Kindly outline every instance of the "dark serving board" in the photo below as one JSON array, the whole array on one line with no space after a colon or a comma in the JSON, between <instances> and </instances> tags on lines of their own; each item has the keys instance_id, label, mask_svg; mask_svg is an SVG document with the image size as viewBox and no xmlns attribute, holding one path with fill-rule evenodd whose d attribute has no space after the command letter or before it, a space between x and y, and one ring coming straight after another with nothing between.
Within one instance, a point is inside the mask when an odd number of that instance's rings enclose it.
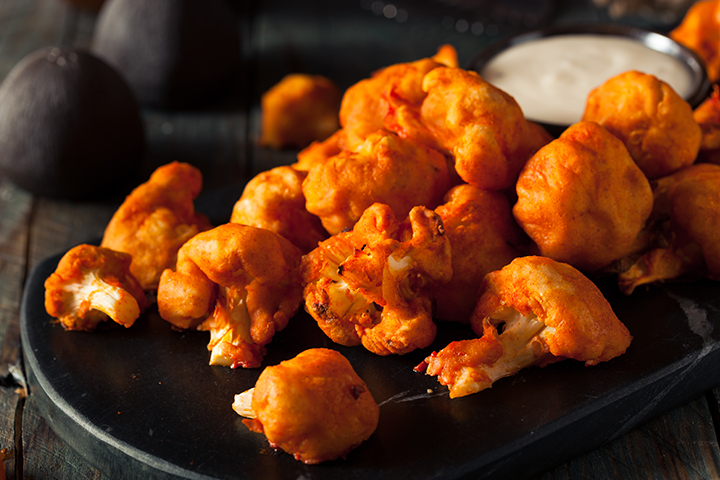
<instances>
[{"instance_id":1,"label":"dark serving board","mask_svg":"<svg viewBox=\"0 0 720 480\"><path fill-rule=\"evenodd\" d=\"M305 312L298 315L269 345L265 365L275 364L311 347L335 348L345 355L368 386L380 407L380 424L372 437L344 459L310 467L294 460L290 455L270 449L263 435L248 431L231 408L234 395L253 386L260 371L208 366L207 332L175 332L151 309L131 329L113 328L92 333L66 332L44 311L44 281L59 261L59 256L45 260L33 270L24 293L21 315L22 340L30 388L51 428L89 461L113 479L321 479L522 478L567 460L628 431L636 425L720 383L720 284L706 281L639 288L632 297L623 297L610 282L602 286L615 310L635 337L626 355L591 368L572 361L528 369L477 394L452 400L435 379L412 370L431 350L441 348L451 340L472 336L468 326L442 323L433 347L403 356L379 357L359 347L350 348L333 345Z\"/></svg>"}]
</instances>

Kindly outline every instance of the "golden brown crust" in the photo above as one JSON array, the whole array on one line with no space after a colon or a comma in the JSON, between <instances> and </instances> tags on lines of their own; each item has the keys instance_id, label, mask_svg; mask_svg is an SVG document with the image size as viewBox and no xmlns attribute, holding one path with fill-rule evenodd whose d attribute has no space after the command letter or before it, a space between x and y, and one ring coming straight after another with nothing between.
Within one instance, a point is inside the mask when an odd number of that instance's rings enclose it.
<instances>
[{"instance_id":1,"label":"golden brown crust","mask_svg":"<svg viewBox=\"0 0 720 480\"><path fill-rule=\"evenodd\" d=\"M305 198L302 191L302 183L306 176L305 172L299 171L287 166L281 166L259 174L248 182L240 198L235 204L229 222L244 224L272 231L284 237L305 252L315 249L318 243L329 236L318 217L308 212L305 207Z\"/></svg>"},{"instance_id":2,"label":"golden brown crust","mask_svg":"<svg viewBox=\"0 0 720 480\"><path fill-rule=\"evenodd\" d=\"M653 179L667 175L694 162L698 153L702 136L701 130L694 118L690 105L667 84L654 76L635 71L629 71L616 76L592 91L588 97L583 120L596 122L602 125L611 133L623 141L633 159L648 178Z\"/></svg>"},{"instance_id":3,"label":"golden brown crust","mask_svg":"<svg viewBox=\"0 0 720 480\"><path fill-rule=\"evenodd\" d=\"M649 183L620 141L601 126L592 122L581 122L568 128L560 137L541 149L528 161L520 175L516 186L518 200L512 210L520 225L538 246L541 254L572 265L584 271L596 271L627 255L632 249L635 241L652 209L653 198Z\"/></svg>"},{"instance_id":4,"label":"golden brown crust","mask_svg":"<svg viewBox=\"0 0 720 480\"><path fill-rule=\"evenodd\" d=\"M447 162L442 154L428 147L414 143L386 130L379 130L371 134L355 151L344 151L311 168L302 186L306 201L306 210L320 218L325 229L332 235L352 227L366 209L376 202L389 205L397 217L405 217L413 207L420 205L430 208L435 208L451 185Z\"/></svg>"},{"instance_id":5,"label":"golden brown crust","mask_svg":"<svg viewBox=\"0 0 720 480\"><path fill-rule=\"evenodd\" d=\"M720 79L720 20L718 16L720 4L717 0L702 0L693 4L687 12L680 25L670 32L669 36L679 43L694 51L704 62L710 81L715 82Z\"/></svg>"},{"instance_id":6,"label":"golden brown crust","mask_svg":"<svg viewBox=\"0 0 720 480\"><path fill-rule=\"evenodd\" d=\"M338 87L329 79L319 75L293 74L286 76L262 96L261 103L262 112L260 145L275 149L308 147L313 141L322 141L332 135L339 127L338 113L341 96Z\"/></svg>"},{"instance_id":7,"label":"golden brown crust","mask_svg":"<svg viewBox=\"0 0 720 480\"><path fill-rule=\"evenodd\" d=\"M193 202L202 189L202 175L198 169L187 163L172 162L155 170L148 181L140 185L131 192L112 217L105 230L101 246L132 255L131 271L140 282L145 290L156 290L163 269L174 267L178 250L186 241L197 233L212 228L208 219L195 211Z\"/></svg>"},{"instance_id":8,"label":"golden brown crust","mask_svg":"<svg viewBox=\"0 0 720 480\"><path fill-rule=\"evenodd\" d=\"M353 230L336 235L321 243L318 248L303 257L302 272L306 310L310 313L324 332L335 342L348 346L361 344L378 355L403 354L427 346L435 339L436 328L431 316L431 298L437 285L447 282L452 276L450 248L440 216L422 207L413 207L406 221L398 222L388 206L375 203L365 211Z\"/></svg>"},{"instance_id":9,"label":"golden brown crust","mask_svg":"<svg viewBox=\"0 0 720 480\"><path fill-rule=\"evenodd\" d=\"M489 388L499 379L513 375L522 369L533 365L542 366L568 358L583 361L587 367L609 360L625 352L632 339L627 329L616 317L609 304L595 285L572 266L545 257L529 256L517 258L500 270L489 273L484 279L478 293L480 298L469 322L479 338L453 342L438 352L434 352L414 369L437 377L440 383L449 387L451 398L468 395Z\"/></svg>"},{"instance_id":10,"label":"golden brown crust","mask_svg":"<svg viewBox=\"0 0 720 480\"><path fill-rule=\"evenodd\" d=\"M142 311L149 306L141 285L130 271L131 255L88 244L82 244L68 250L61 258L55 270L44 282L45 294L45 308L49 315L58 319L66 330L94 331L100 323L112 318L115 322L127 327L131 327Z\"/></svg>"},{"instance_id":11,"label":"golden brown crust","mask_svg":"<svg viewBox=\"0 0 720 480\"><path fill-rule=\"evenodd\" d=\"M212 352L211 363L231 366L256 367L261 364L265 345L270 342L276 331L282 330L297 311L302 301L302 290L298 270L301 254L300 250L285 239L271 231L239 224L229 223L199 234L183 245L179 252L176 271L168 270L163 272L158 291L158 307L161 317L179 328L196 328L212 332L209 348Z\"/></svg>"},{"instance_id":12,"label":"golden brown crust","mask_svg":"<svg viewBox=\"0 0 720 480\"><path fill-rule=\"evenodd\" d=\"M423 79L423 90L427 93L420 110L420 122L431 131L435 142L443 149L453 155L457 172L464 181L481 189L498 190L512 187L524 163L539 148L552 139L540 126L527 121L516 101L508 94L486 82L477 73L457 68L440 67L430 71Z\"/></svg>"},{"instance_id":13,"label":"golden brown crust","mask_svg":"<svg viewBox=\"0 0 720 480\"><path fill-rule=\"evenodd\" d=\"M510 204L505 196L497 192L481 190L469 185L460 185L450 190L446 195L444 204L435 209L442 219L451 247L453 276L449 283L439 287L436 294L436 317L445 320L468 322L477 301L477 292L483 278L487 273L502 268L520 254L519 248L525 241L524 235L513 218Z\"/></svg>"},{"instance_id":14,"label":"golden brown crust","mask_svg":"<svg viewBox=\"0 0 720 480\"><path fill-rule=\"evenodd\" d=\"M421 59L414 62L397 64L386 67L374 73L371 78L360 81L348 88L343 97L340 112L340 122L346 134L346 149L353 150L362 144L369 135L386 126L386 118L394 103L399 102L409 105L419 105L425 96L422 87L422 81L425 74L433 69L444 65L456 67L458 63L456 51L451 45L443 45L434 57Z\"/></svg>"},{"instance_id":15,"label":"golden brown crust","mask_svg":"<svg viewBox=\"0 0 720 480\"><path fill-rule=\"evenodd\" d=\"M264 369L257 381L252 397L252 408L257 418L243 421L251 431L264 433L271 446L282 449L306 464L314 464L343 457L351 450L370 437L377 427L379 416L379 408L363 380L355 372L345 357L333 350L318 348L304 351L292 359Z\"/></svg>"},{"instance_id":16,"label":"golden brown crust","mask_svg":"<svg viewBox=\"0 0 720 480\"><path fill-rule=\"evenodd\" d=\"M626 327L620 322L609 304L595 284L573 267L545 257L530 256L516 259L509 265L500 270L487 275L479 292L480 298L471 318L471 325L477 334L483 334L483 322L486 317L491 317L500 310L509 307L523 315L535 314L540 321L553 330L542 336L551 354L557 357L571 358L592 365L609 360L625 352L632 339Z\"/></svg>"},{"instance_id":17,"label":"golden brown crust","mask_svg":"<svg viewBox=\"0 0 720 480\"><path fill-rule=\"evenodd\" d=\"M720 275L720 226L720 166L707 163L693 165L658 180L654 189L655 199L653 216L661 220L652 226L661 237L662 241L660 247L653 247L642 256L626 271L619 274L619 284L622 291L628 295L639 285L675 279L687 276L697 276L719 279Z\"/></svg>"}]
</instances>

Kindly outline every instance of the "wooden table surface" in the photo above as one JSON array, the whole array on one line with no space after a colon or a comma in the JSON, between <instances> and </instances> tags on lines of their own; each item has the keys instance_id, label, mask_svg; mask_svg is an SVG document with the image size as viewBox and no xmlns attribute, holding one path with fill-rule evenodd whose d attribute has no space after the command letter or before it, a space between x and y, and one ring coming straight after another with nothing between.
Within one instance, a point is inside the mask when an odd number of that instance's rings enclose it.
<instances>
[{"instance_id":1,"label":"wooden table surface","mask_svg":"<svg viewBox=\"0 0 720 480\"><path fill-rule=\"evenodd\" d=\"M236 87L224 104L190 112L143 111L149 148L145 160L145 171L172 160L189 161L203 170L206 191L240 187L255 173L294 160L294 152L274 152L256 148L260 94L289 72L324 73L344 88L369 75L375 69L395 62L409 61L432 54L439 44L450 42L457 47L462 62L468 61L471 55L509 30L523 28L506 12L494 12L480 30L456 14L438 15L441 0L423 2L397 1L393 5L405 8L406 17L382 14L385 3L362 0L283 1L279 0L230 0L237 15L245 67ZM37 197L19 188L0 176L0 449L7 449L5 464L8 479L109 479L59 439L40 415L33 396L24 389L19 309L24 283L30 271L37 263L78 243L98 238L122 198L88 202L70 202ZM609 443L546 472L535 473L534 478L546 480L594 478L720 479L720 451L717 434L720 423L717 388L626 432ZM96 16L93 12L78 11L59 0L0 0L0 80L25 55L43 46L89 46ZM559 8L552 13L551 22L609 21L605 13L582 1L546 2Z\"/></svg>"}]
</instances>

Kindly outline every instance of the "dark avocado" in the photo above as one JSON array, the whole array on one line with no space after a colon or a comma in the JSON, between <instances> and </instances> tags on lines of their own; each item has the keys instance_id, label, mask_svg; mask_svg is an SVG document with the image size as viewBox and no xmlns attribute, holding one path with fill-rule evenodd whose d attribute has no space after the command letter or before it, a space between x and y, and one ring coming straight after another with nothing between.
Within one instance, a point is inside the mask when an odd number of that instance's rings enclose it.
<instances>
[{"instance_id":1,"label":"dark avocado","mask_svg":"<svg viewBox=\"0 0 720 480\"><path fill-rule=\"evenodd\" d=\"M70 199L85 199L103 194L127 181L138 172L144 152L145 142L143 126L138 105L130 89L118 72L101 60L86 51L53 48L32 52L14 67L0 86L0 173L19 186L38 195Z\"/></svg>"},{"instance_id":2,"label":"dark avocado","mask_svg":"<svg viewBox=\"0 0 720 480\"><path fill-rule=\"evenodd\" d=\"M90 49L116 68L123 74L143 106L160 109L194 108L216 99L226 92L233 83L239 71L241 53L237 17L224 0L108 0L99 14Z\"/></svg>"}]
</instances>

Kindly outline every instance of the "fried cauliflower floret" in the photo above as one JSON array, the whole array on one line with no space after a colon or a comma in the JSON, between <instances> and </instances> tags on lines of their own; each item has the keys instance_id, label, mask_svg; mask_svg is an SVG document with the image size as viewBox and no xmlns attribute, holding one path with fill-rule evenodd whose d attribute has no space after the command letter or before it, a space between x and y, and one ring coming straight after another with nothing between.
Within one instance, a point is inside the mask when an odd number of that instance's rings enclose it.
<instances>
[{"instance_id":1,"label":"fried cauliflower floret","mask_svg":"<svg viewBox=\"0 0 720 480\"><path fill-rule=\"evenodd\" d=\"M317 141L312 143L297 154L297 162L290 166L299 171L306 172L310 170L313 166L319 163L323 163L330 158L338 154L344 150L345 140L346 133L343 129L339 129L329 137L322 141Z\"/></svg>"},{"instance_id":2,"label":"fried cauliflower floret","mask_svg":"<svg viewBox=\"0 0 720 480\"><path fill-rule=\"evenodd\" d=\"M712 83L720 80L720 2L716 0L703 0L697 2L689 8L680 25L671 31L669 36L673 39L696 53L702 60L706 68L709 79Z\"/></svg>"},{"instance_id":3,"label":"fried cauliflower floret","mask_svg":"<svg viewBox=\"0 0 720 480\"><path fill-rule=\"evenodd\" d=\"M341 96L339 89L330 79L319 75L292 74L284 77L281 81L266 92L261 99L261 107L262 111L260 145L274 149L293 148L303 148L315 141L323 141L339 129L339 119L338 115Z\"/></svg>"},{"instance_id":4,"label":"fried cauliflower floret","mask_svg":"<svg viewBox=\"0 0 720 480\"><path fill-rule=\"evenodd\" d=\"M693 117L701 128L702 136L697 162L707 162L716 164L720 164L720 87L714 85L712 94L707 98L697 107L693 113Z\"/></svg>"},{"instance_id":5,"label":"fried cauliflower floret","mask_svg":"<svg viewBox=\"0 0 720 480\"><path fill-rule=\"evenodd\" d=\"M260 366L268 344L276 332L282 330L297 311L302 301L302 289L298 273L301 251L287 240L271 231L239 224L229 223L199 234L183 245L179 252L175 271L167 269L162 273L157 298L160 316L178 328L185 329L195 328L210 332L211 338L208 347L211 353L210 364L234 367L254 368Z\"/></svg>"},{"instance_id":6,"label":"fried cauliflower floret","mask_svg":"<svg viewBox=\"0 0 720 480\"><path fill-rule=\"evenodd\" d=\"M543 366L554 361L572 359L584 362L588 367L624 354L633 339L627 329L616 316L608 302L594 284L573 267L544 257L530 256L515 259L507 266L486 276L479 291L479 300L471 319L471 325L480 338L453 342L443 349L430 355L416 369L437 377L441 384L449 386L451 398L465 396L491 387L493 383L501 378L510 376L531 365Z\"/></svg>"},{"instance_id":7,"label":"fried cauliflower floret","mask_svg":"<svg viewBox=\"0 0 720 480\"><path fill-rule=\"evenodd\" d=\"M346 134L347 148L351 150L363 143L368 136L377 130L385 127L385 121L394 100L401 99L406 103L419 105L425 96L422 87L422 79L427 72L442 65L457 67L458 62L456 50L451 45L445 45L440 48L435 56L407 63L400 63L386 67L374 73L371 78L363 80L348 88L343 97L340 110L340 122Z\"/></svg>"},{"instance_id":8,"label":"fried cauliflower floret","mask_svg":"<svg viewBox=\"0 0 720 480\"><path fill-rule=\"evenodd\" d=\"M310 169L302 187L306 200L306 210L319 217L325 229L331 234L336 234L347 228L351 228L369 206L376 202L389 205L397 217L405 217L412 208L418 205L435 208L451 185L447 162L442 154L428 147L414 143L386 130L380 130L370 135L355 151L345 151Z\"/></svg>"},{"instance_id":9,"label":"fried cauliflower floret","mask_svg":"<svg viewBox=\"0 0 720 480\"><path fill-rule=\"evenodd\" d=\"M467 184L454 187L447 193L444 204L435 209L442 219L451 247L453 276L450 282L437 288L435 317L445 320L468 322L477 301L477 291L485 275L503 267L520 255L520 248L526 242L523 233L513 218L510 204L506 197L499 192L485 191Z\"/></svg>"},{"instance_id":10,"label":"fried cauliflower floret","mask_svg":"<svg viewBox=\"0 0 720 480\"><path fill-rule=\"evenodd\" d=\"M628 71L612 78L592 91L588 97L583 120L599 123L624 143L634 160L649 179L655 179L669 174L694 162L699 151L702 134L700 128L694 118L691 106L667 84L654 76L635 71Z\"/></svg>"},{"instance_id":11,"label":"fried cauliflower floret","mask_svg":"<svg viewBox=\"0 0 720 480\"><path fill-rule=\"evenodd\" d=\"M436 328L431 315L433 289L452 277L450 246L439 215L422 207L414 207L405 221L399 223L390 208L382 204L375 204L366 210L352 231L343 232L328 239L302 259L305 307L321 328L334 342L348 346L362 344L367 349L379 355L402 354L427 346L435 339Z\"/></svg>"},{"instance_id":12,"label":"fried cauliflower floret","mask_svg":"<svg viewBox=\"0 0 720 480\"><path fill-rule=\"evenodd\" d=\"M516 187L518 200L512 210L519 224L537 245L541 254L571 265L586 272L595 272L630 254L635 247L635 241L652 211L653 197L649 182L632 159L623 143L601 126L592 122L579 122L566 130L560 137L538 151L527 163L520 174Z\"/></svg>"},{"instance_id":13,"label":"fried cauliflower floret","mask_svg":"<svg viewBox=\"0 0 720 480\"><path fill-rule=\"evenodd\" d=\"M420 122L431 131L438 145L454 157L456 171L465 182L484 190L501 190L512 186L526 160L542 146L550 142L552 137L538 125L527 121L516 101L509 95L486 82L475 72L454 68L441 67L430 71L423 79L422 89L427 93L420 110Z\"/></svg>"},{"instance_id":14,"label":"fried cauliflower floret","mask_svg":"<svg viewBox=\"0 0 720 480\"><path fill-rule=\"evenodd\" d=\"M633 264L631 268L621 273L618 278L621 291L629 295L637 286L691 276L705 277L720 280L720 190L720 166L712 164L696 164L656 181L657 185L654 189L655 200L653 216L664 221L654 223L653 228L659 229L661 238L660 245L650 249Z\"/></svg>"},{"instance_id":15,"label":"fried cauliflower floret","mask_svg":"<svg viewBox=\"0 0 720 480\"><path fill-rule=\"evenodd\" d=\"M174 267L178 249L190 238L200 231L208 230L211 226L207 218L195 211L193 202L202 189L202 175L198 169L187 163L172 162L155 170L148 181L134 189L114 214L105 230L101 246L115 250L128 253L132 256L131 271L146 291L156 289L163 269Z\"/></svg>"},{"instance_id":16,"label":"fried cauliflower floret","mask_svg":"<svg viewBox=\"0 0 720 480\"><path fill-rule=\"evenodd\" d=\"M130 271L131 258L128 254L88 244L81 244L69 250L60 260L56 269L45 281L45 307L48 314L58 319L66 330L93 331L101 323L110 319L126 328L132 326L141 313L147 308L147 300L140 284Z\"/></svg>"},{"instance_id":17,"label":"fried cauliflower floret","mask_svg":"<svg viewBox=\"0 0 720 480\"><path fill-rule=\"evenodd\" d=\"M264 369L253 388L235 396L233 408L239 415L250 418L242 421L251 431L264 434L272 447L281 449L306 464L315 464L344 457L373 434L377 426L379 418L379 407L365 383L356 373L347 359L337 351L321 348L304 350L295 357Z\"/></svg>"},{"instance_id":18,"label":"fried cauliflower floret","mask_svg":"<svg viewBox=\"0 0 720 480\"><path fill-rule=\"evenodd\" d=\"M302 183L306 176L305 172L298 171L288 166L281 166L259 174L247 183L240 199L234 204L230 222L254 226L275 232L290 241L305 253L317 247L319 241L326 239L329 235L323 227L318 217L308 212L305 207L305 198L302 191Z\"/></svg>"}]
</instances>

